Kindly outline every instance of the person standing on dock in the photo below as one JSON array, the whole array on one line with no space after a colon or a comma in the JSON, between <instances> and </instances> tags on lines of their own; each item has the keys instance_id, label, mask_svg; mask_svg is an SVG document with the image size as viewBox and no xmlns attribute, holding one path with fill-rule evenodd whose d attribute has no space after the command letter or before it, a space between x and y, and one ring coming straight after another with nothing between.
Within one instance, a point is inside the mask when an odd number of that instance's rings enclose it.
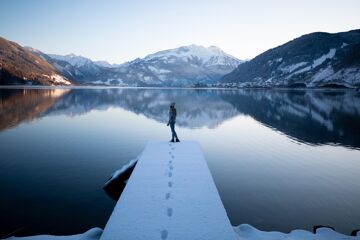
<instances>
[{"instance_id":1,"label":"person standing on dock","mask_svg":"<svg viewBox=\"0 0 360 240\"><path fill-rule=\"evenodd\" d=\"M171 130L172 134L172 138L170 142L174 142L174 139L176 142L180 142L180 141L177 136L177 134L175 130L175 126L177 111L176 113L175 102L174 102L170 104L169 116L169 120L167 124L168 127L170 125Z\"/></svg>"}]
</instances>

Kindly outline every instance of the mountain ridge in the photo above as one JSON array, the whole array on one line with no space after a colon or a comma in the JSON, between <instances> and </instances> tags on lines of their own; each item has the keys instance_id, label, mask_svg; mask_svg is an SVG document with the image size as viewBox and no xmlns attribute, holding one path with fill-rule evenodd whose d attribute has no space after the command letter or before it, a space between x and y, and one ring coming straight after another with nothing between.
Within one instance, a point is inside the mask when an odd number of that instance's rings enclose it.
<instances>
[{"instance_id":1,"label":"mountain ridge","mask_svg":"<svg viewBox=\"0 0 360 240\"><path fill-rule=\"evenodd\" d=\"M232 72L222 77L221 83L241 87L291 87L295 86L310 87L324 87L334 85L334 87L355 87L360 85L360 30L352 30L347 32L333 33L317 32L304 35L277 47L268 50L249 61L239 66Z\"/></svg>"},{"instance_id":2,"label":"mountain ridge","mask_svg":"<svg viewBox=\"0 0 360 240\"><path fill-rule=\"evenodd\" d=\"M0 37L0 85L25 84L55 85L71 85L71 83L68 79L64 77L50 64L45 60L33 54L27 49L14 42L7 40L4 38Z\"/></svg>"},{"instance_id":3,"label":"mountain ridge","mask_svg":"<svg viewBox=\"0 0 360 240\"><path fill-rule=\"evenodd\" d=\"M43 58L51 64L66 77L72 79L79 84L102 85L135 86L191 86L195 84L212 84L217 82L223 75L232 71L237 65L244 62L226 53L216 46L205 47L193 44L160 51L147 55L143 58L139 58L120 64L110 64L105 61L94 61L85 57L73 54L62 55L52 54L47 54L35 49L29 48L34 54Z\"/></svg>"},{"instance_id":4,"label":"mountain ridge","mask_svg":"<svg viewBox=\"0 0 360 240\"><path fill-rule=\"evenodd\" d=\"M61 55L44 53L39 50L28 47L23 48L19 45L10 41L15 47L10 44L2 44L1 61L1 84L30 84L57 85L65 84L117 86L192 87L263 87L267 88L280 87L312 88L323 87L337 87L358 88L360 84L360 29L345 32L335 33L317 32L306 34L274 48L268 50L248 61L239 60L215 46L204 47L200 45L193 44L160 51L120 64L111 64L105 61L94 61L88 58L73 54ZM28 56L24 64L22 60L24 55Z\"/></svg>"}]
</instances>

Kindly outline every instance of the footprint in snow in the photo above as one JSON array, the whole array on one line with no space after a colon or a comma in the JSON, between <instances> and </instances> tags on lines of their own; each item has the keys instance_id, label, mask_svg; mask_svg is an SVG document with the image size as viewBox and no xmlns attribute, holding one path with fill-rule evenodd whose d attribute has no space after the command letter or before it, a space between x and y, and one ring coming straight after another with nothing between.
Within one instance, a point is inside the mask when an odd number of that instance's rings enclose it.
<instances>
[{"instance_id":1,"label":"footprint in snow","mask_svg":"<svg viewBox=\"0 0 360 240\"><path fill-rule=\"evenodd\" d=\"M170 217L171 217L173 213L173 209L171 208L167 208L167 216Z\"/></svg>"},{"instance_id":2,"label":"footprint in snow","mask_svg":"<svg viewBox=\"0 0 360 240\"><path fill-rule=\"evenodd\" d=\"M168 192L167 194L166 192L165 199L168 200L169 199L171 194Z\"/></svg>"},{"instance_id":3,"label":"footprint in snow","mask_svg":"<svg viewBox=\"0 0 360 240\"><path fill-rule=\"evenodd\" d=\"M161 233L161 239L163 240L167 239L168 233L168 231L166 230L162 230Z\"/></svg>"}]
</instances>

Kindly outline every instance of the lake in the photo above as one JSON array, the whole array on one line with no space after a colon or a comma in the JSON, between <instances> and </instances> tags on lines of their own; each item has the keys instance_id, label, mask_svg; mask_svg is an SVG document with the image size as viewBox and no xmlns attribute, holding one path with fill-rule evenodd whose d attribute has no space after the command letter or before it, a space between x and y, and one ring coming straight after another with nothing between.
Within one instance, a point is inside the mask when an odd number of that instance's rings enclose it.
<instances>
[{"instance_id":1,"label":"lake","mask_svg":"<svg viewBox=\"0 0 360 240\"><path fill-rule=\"evenodd\" d=\"M92 227L104 227L116 202L106 194L102 188L110 174L138 155L150 139L170 140L170 130L167 125L169 103L175 100L178 113L177 130L180 140L197 140L201 145L209 167L232 225L247 223L262 230L274 230L286 232L295 229L311 230L314 225L328 225L347 235L353 230L360 228L360 93L350 90L267 90L245 89L236 90L174 89L88 88L42 88L6 89L2 88L0 94L0 238L12 234L20 236L38 234L72 234L84 232Z\"/></svg>"}]
</instances>

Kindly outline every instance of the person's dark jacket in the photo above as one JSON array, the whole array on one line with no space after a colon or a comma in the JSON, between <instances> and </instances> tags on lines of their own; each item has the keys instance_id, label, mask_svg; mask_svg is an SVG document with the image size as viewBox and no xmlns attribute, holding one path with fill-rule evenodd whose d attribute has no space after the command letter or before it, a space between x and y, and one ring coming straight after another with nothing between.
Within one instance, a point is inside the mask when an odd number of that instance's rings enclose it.
<instances>
[{"instance_id":1,"label":"person's dark jacket","mask_svg":"<svg viewBox=\"0 0 360 240\"><path fill-rule=\"evenodd\" d=\"M176 122L176 110L173 106L173 108L170 108L169 113L169 119L168 124L171 124Z\"/></svg>"}]
</instances>

